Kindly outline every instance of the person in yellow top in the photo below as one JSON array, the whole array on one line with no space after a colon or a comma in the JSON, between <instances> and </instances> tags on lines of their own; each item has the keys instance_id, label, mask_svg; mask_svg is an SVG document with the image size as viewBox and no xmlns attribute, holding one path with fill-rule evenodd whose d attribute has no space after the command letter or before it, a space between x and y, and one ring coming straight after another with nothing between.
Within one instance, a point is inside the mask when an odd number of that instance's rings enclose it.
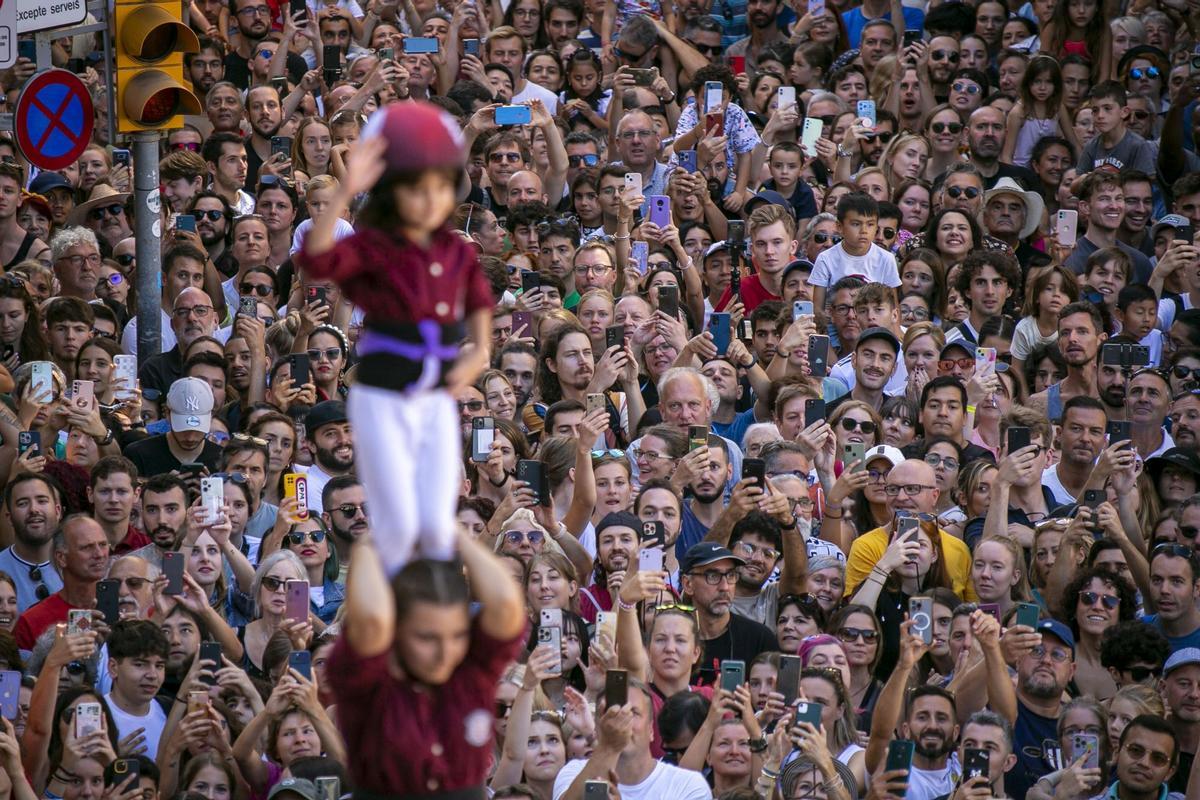
<instances>
[{"instance_id":1,"label":"person in yellow top","mask_svg":"<svg viewBox=\"0 0 1200 800\"><path fill-rule=\"evenodd\" d=\"M920 460L909 459L892 468L885 481L886 504L893 515L900 513L934 515L939 494L932 467ZM887 550L890 542L892 524L871 530L860 536L853 542L847 560L845 597L852 598L860 586L872 573ZM978 599L970 579L971 565L971 553L961 539L939 529L946 573L951 581L953 591L960 597L973 602Z\"/></svg>"}]
</instances>

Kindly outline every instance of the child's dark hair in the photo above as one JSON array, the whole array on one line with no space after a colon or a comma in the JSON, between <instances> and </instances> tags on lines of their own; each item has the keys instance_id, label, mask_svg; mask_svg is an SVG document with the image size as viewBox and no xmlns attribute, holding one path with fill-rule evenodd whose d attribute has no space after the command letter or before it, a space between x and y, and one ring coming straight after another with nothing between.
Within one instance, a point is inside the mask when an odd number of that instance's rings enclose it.
<instances>
[{"instance_id":1,"label":"child's dark hair","mask_svg":"<svg viewBox=\"0 0 1200 800\"><path fill-rule=\"evenodd\" d=\"M1042 54L1034 57L1030 62L1024 74L1019 90L1020 97L1025 107L1027 117L1032 115L1036 102L1032 95L1032 86L1035 79L1045 76L1051 80L1054 88L1052 94L1046 101L1046 117L1050 118L1056 115L1062 100L1063 92L1063 81L1060 67L1057 60L1050 56Z\"/></svg>"},{"instance_id":2,"label":"child's dark hair","mask_svg":"<svg viewBox=\"0 0 1200 800\"><path fill-rule=\"evenodd\" d=\"M1121 289L1118 294L1117 303L1117 308L1123 312L1127 310L1129 306L1137 302L1150 301L1158 302L1158 297L1152 288L1143 283L1130 283Z\"/></svg>"},{"instance_id":3,"label":"child's dark hair","mask_svg":"<svg viewBox=\"0 0 1200 800\"><path fill-rule=\"evenodd\" d=\"M429 172L437 172L443 174L453 187L458 187L466 171L460 168L437 167L430 169L404 172L385 175L369 194L367 202L358 214L357 221L364 225L385 230L392 230L399 224L404 223L395 200L395 189L402 186L413 186Z\"/></svg>"},{"instance_id":4,"label":"child's dark hair","mask_svg":"<svg viewBox=\"0 0 1200 800\"><path fill-rule=\"evenodd\" d=\"M837 205L836 214L839 223L845 220L848 214L853 212L865 217L878 219L879 213L879 205L875 199L863 192L851 192L840 199Z\"/></svg>"},{"instance_id":5,"label":"child's dark hair","mask_svg":"<svg viewBox=\"0 0 1200 800\"><path fill-rule=\"evenodd\" d=\"M398 620L406 617L417 603L427 603L441 606L456 605L466 606L470 597L467 583L460 564L426 559L418 559L407 564L391 581Z\"/></svg>"},{"instance_id":6,"label":"child's dark hair","mask_svg":"<svg viewBox=\"0 0 1200 800\"><path fill-rule=\"evenodd\" d=\"M563 92L566 99L582 99L595 110L603 94L603 87L600 79L603 75L603 67L598 56L589 48L583 47L573 52L571 57L562 63L564 80ZM596 71L598 76L595 87L588 96L582 97L577 94L570 83L569 77L572 70L577 66L584 66L589 65Z\"/></svg>"},{"instance_id":7,"label":"child's dark hair","mask_svg":"<svg viewBox=\"0 0 1200 800\"><path fill-rule=\"evenodd\" d=\"M1088 93L1088 99L1092 104L1105 99L1113 100L1119 106L1124 107L1127 103L1127 93L1125 87L1117 81L1111 80L1107 80L1094 85Z\"/></svg>"}]
</instances>

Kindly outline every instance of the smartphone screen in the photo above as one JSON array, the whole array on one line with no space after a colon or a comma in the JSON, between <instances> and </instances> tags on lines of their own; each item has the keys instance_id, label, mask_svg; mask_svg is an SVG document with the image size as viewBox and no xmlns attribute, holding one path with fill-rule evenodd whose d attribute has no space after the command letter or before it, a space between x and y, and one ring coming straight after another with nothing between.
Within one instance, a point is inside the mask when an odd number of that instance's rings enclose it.
<instances>
[{"instance_id":1,"label":"smartphone screen","mask_svg":"<svg viewBox=\"0 0 1200 800\"><path fill-rule=\"evenodd\" d=\"M167 580L167 585L163 591L164 595L182 595L183 588L184 555L177 551L163 552L162 559L163 572Z\"/></svg>"}]
</instances>

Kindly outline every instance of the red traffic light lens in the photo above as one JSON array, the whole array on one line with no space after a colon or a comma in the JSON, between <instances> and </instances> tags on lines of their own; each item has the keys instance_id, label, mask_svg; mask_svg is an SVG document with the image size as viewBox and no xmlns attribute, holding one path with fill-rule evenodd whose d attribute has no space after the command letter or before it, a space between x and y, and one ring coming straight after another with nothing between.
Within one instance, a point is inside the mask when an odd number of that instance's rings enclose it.
<instances>
[{"instance_id":1,"label":"red traffic light lens","mask_svg":"<svg viewBox=\"0 0 1200 800\"><path fill-rule=\"evenodd\" d=\"M179 104L178 90L174 88L165 88L154 93L144 104L140 122L145 125L156 125L164 122L176 114Z\"/></svg>"}]
</instances>

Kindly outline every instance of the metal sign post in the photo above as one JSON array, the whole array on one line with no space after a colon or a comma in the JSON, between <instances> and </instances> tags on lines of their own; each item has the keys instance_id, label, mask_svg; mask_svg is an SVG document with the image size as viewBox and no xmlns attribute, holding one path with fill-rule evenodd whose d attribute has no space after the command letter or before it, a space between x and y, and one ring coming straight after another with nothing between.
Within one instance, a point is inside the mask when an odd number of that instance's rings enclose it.
<instances>
[{"instance_id":1,"label":"metal sign post","mask_svg":"<svg viewBox=\"0 0 1200 800\"><path fill-rule=\"evenodd\" d=\"M137 309L138 355L139 366L151 357L161 352L161 245L162 223L158 163L158 143L160 136L159 131L144 131L133 134L134 194L138 305Z\"/></svg>"}]
</instances>

